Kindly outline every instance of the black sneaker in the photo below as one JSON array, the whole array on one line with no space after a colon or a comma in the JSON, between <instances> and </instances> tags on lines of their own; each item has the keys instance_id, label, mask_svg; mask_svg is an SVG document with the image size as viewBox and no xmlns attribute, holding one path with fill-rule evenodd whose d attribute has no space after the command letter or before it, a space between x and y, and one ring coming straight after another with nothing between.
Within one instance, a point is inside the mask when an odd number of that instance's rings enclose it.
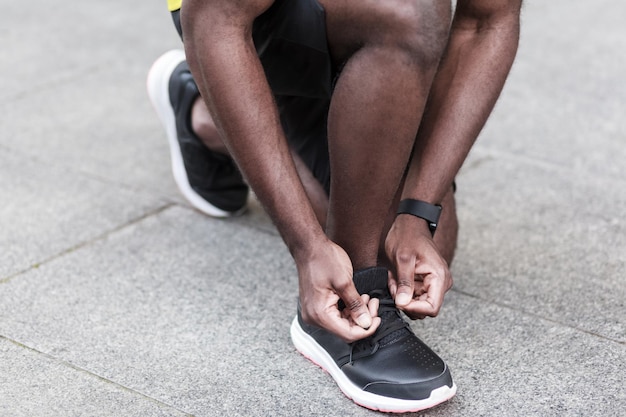
<instances>
[{"instance_id":1,"label":"black sneaker","mask_svg":"<svg viewBox=\"0 0 626 417\"><path fill-rule=\"evenodd\" d=\"M399 413L417 411L432 407L449 399L455 395L456 387L446 364L414 334L396 307L387 287L387 269L378 267L360 271L354 274L354 281L358 291L380 301L379 314L381 324L373 336L351 344L346 343L336 336L320 328L306 324L302 321L300 309L291 326L291 338L298 351L331 375L345 395L361 406L374 410Z\"/></svg>"},{"instance_id":2,"label":"black sneaker","mask_svg":"<svg viewBox=\"0 0 626 417\"><path fill-rule=\"evenodd\" d=\"M147 85L149 96L158 115L165 127L170 147L173 173L177 185L184 196L195 208L208 215L216 217L228 217L238 215L245 212L249 190L236 166L230 157L220 153L210 151L192 131L190 124L191 106L199 95L199 91L190 73L182 50L172 50L161 56L152 66L148 74Z\"/></svg>"}]
</instances>

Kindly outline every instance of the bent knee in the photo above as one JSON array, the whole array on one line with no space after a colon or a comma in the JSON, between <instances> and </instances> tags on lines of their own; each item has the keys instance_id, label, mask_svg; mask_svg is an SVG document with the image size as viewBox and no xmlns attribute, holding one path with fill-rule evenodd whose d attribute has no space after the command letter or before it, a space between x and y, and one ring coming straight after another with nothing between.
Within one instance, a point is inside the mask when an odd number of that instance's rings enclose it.
<instances>
[{"instance_id":1,"label":"bent knee","mask_svg":"<svg viewBox=\"0 0 626 417\"><path fill-rule=\"evenodd\" d=\"M376 41L399 48L408 53L421 65L429 66L436 65L439 61L447 43L451 17L450 2L438 0L390 0L392 1L379 2L377 6L380 24L379 28L375 33Z\"/></svg>"}]
</instances>

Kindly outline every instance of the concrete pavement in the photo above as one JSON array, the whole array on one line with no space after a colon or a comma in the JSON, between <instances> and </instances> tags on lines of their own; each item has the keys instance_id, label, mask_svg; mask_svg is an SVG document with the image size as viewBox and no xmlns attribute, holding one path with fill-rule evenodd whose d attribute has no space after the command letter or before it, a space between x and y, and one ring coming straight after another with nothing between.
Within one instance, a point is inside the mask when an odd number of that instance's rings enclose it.
<instances>
[{"instance_id":1,"label":"concrete pavement","mask_svg":"<svg viewBox=\"0 0 626 417\"><path fill-rule=\"evenodd\" d=\"M153 60L168 49L181 47L163 2L76 2L66 9L45 0L25 0L5 5L0 32L3 48L0 75L0 416L376 416L345 398L329 377L295 352L287 335L297 293L297 274L287 251L258 203L252 200L250 213L239 219L223 221L208 218L191 209L180 196L171 177L166 137L145 93L145 76ZM623 25L626 3L616 0L526 1L519 55L500 101L458 178L458 203L461 225L459 250L453 269L455 285L439 318L413 323L415 331L448 362L459 390L450 402L420 415L433 416L626 416L626 177L626 31Z\"/></svg>"}]
</instances>

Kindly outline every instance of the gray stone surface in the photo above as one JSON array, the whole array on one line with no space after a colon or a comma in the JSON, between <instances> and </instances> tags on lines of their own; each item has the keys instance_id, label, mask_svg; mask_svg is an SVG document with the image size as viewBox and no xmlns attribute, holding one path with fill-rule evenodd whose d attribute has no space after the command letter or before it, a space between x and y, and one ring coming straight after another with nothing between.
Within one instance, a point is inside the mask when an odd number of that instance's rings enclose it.
<instances>
[{"instance_id":1,"label":"gray stone surface","mask_svg":"<svg viewBox=\"0 0 626 417\"><path fill-rule=\"evenodd\" d=\"M279 238L234 222L210 221L186 209L172 208L36 269L3 286L0 331L6 337L132 390L194 415L369 415L343 397L328 376L294 352L288 337L288 326L294 312L297 283L294 268ZM625 401L621 383L626 352L622 345L527 313L517 307L507 307L453 291L441 318L414 324L414 329L450 362L460 391L456 399L428 414L488 415L520 409L527 415L541 415L547 408L563 415L609 415L613 405ZM593 401L601 388L604 402ZM590 391L587 386L592 380L596 387Z\"/></svg>"},{"instance_id":2,"label":"gray stone surface","mask_svg":"<svg viewBox=\"0 0 626 417\"><path fill-rule=\"evenodd\" d=\"M0 402L0 416L372 416L378 414L356 406L339 392L330 377L295 352L287 335L297 293L296 270L273 226L252 196L250 213L236 220L211 220L190 209L172 182L166 138L145 94L145 76L153 60L168 49L181 46L164 5L148 1L77 2L66 8L41 0L28 0L4 5L0 35L5 59L0 60ZM412 324L419 335L448 361L460 391L451 401L420 416L625 416L626 344L626 223L626 137L625 32L621 21L626 12L626 3L615 0L588 1L525 1L520 52L499 104L457 180L461 236L454 266L455 285L439 318Z\"/></svg>"},{"instance_id":3,"label":"gray stone surface","mask_svg":"<svg viewBox=\"0 0 626 417\"><path fill-rule=\"evenodd\" d=\"M0 391L2 395L0 403L0 415L15 417L84 416L94 416L131 415L151 417L184 417L189 415L158 401L105 380L98 376L84 371L68 364L0 337Z\"/></svg>"},{"instance_id":4,"label":"gray stone surface","mask_svg":"<svg viewBox=\"0 0 626 417\"><path fill-rule=\"evenodd\" d=\"M431 416L584 416L622 415L626 399L623 389L626 350L623 345L529 314L517 308L505 307L454 291L448 296L445 310L438 319L415 323L412 328L451 364L454 378L459 388L457 395L450 403L425 414Z\"/></svg>"},{"instance_id":5,"label":"gray stone surface","mask_svg":"<svg viewBox=\"0 0 626 417\"><path fill-rule=\"evenodd\" d=\"M47 264L5 285L2 290L0 334L67 361L118 383L193 412L208 415L219 410L231 414L229 407L241 407L242 416L261 407L271 413L272 398L279 398L291 362L298 360L288 339L288 326L294 312L297 289L294 268L279 238L225 221L210 221L192 211L175 207ZM237 404L241 391L246 391L248 398Z\"/></svg>"},{"instance_id":6,"label":"gray stone surface","mask_svg":"<svg viewBox=\"0 0 626 417\"><path fill-rule=\"evenodd\" d=\"M506 305L626 344L626 286L623 272L626 266L626 223L623 215L626 211L626 193L606 193L620 186L619 181L582 175L575 170L520 162L518 157L477 152L467 166L459 183L459 203L462 228L456 265L456 289L485 300Z\"/></svg>"},{"instance_id":7,"label":"gray stone surface","mask_svg":"<svg viewBox=\"0 0 626 417\"><path fill-rule=\"evenodd\" d=\"M549 1L531 0L524 3L521 40L518 56L500 101L480 140L481 144L501 151L527 157L538 162L544 162L575 169L588 175L609 176L623 181L626 177L626 149L624 136L626 121L623 116L626 99L626 84L622 81L626 63L626 41L620 21L626 13L626 3L613 0L605 0L590 2L557 0ZM620 191L626 194L626 186L622 183Z\"/></svg>"},{"instance_id":8,"label":"gray stone surface","mask_svg":"<svg viewBox=\"0 0 626 417\"><path fill-rule=\"evenodd\" d=\"M106 2L82 2L71 7L61 7L38 0L6 4L0 36L3 41L5 58L0 63L0 123L2 135L0 146L24 152L52 164L59 164L131 187L140 187L169 195L177 195L169 170L167 151L162 129L146 97L145 78L152 61L167 48L180 47L181 43L171 25L167 11L150 1L134 1L131 8L121 0Z\"/></svg>"},{"instance_id":9,"label":"gray stone surface","mask_svg":"<svg viewBox=\"0 0 626 417\"><path fill-rule=\"evenodd\" d=\"M166 200L157 195L111 183L79 173L72 168L47 163L42 154L31 155L0 148L0 194L2 198L0 211L0 283L16 273L37 265L46 260L111 230L133 221L168 204Z\"/></svg>"}]
</instances>

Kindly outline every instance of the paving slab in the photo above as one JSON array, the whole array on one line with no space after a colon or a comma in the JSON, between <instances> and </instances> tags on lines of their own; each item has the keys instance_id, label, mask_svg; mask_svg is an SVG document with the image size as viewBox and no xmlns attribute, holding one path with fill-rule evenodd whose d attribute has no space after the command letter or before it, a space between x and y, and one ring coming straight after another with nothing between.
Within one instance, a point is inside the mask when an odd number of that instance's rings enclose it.
<instances>
[{"instance_id":1,"label":"paving slab","mask_svg":"<svg viewBox=\"0 0 626 417\"><path fill-rule=\"evenodd\" d=\"M100 4L87 2L65 8L39 1L29 6L39 11L33 14L22 2L9 4L7 24L2 30L8 40L6 54L13 59L0 62L0 73L12 75L0 79L0 145L37 157L48 163L62 165L128 186L141 187L174 197L178 197L169 170L169 156L162 129L148 99L145 86L146 75L153 60L171 45L180 46L165 7L161 9L148 2L136 2L130 9L125 2L119 0ZM163 30L167 25L172 26L171 32ZM162 33L164 37L153 36Z\"/></svg>"},{"instance_id":2,"label":"paving slab","mask_svg":"<svg viewBox=\"0 0 626 417\"><path fill-rule=\"evenodd\" d=\"M448 296L445 309L437 319L413 323L413 329L448 362L459 389L456 396L446 405L424 414L430 416L623 416L626 408L626 395L622 389L626 367L626 346L618 343L543 319L515 308L503 307L478 298L452 291Z\"/></svg>"},{"instance_id":3,"label":"paving slab","mask_svg":"<svg viewBox=\"0 0 626 417\"><path fill-rule=\"evenodd\" d=\"M285 397L286 366L283 356L292 356L293 349L288 342L288 327L295 310L296 278L291 259L277 236L226 221L211 220L191 210L174 207L82 249L51 262L0 287L0 295L4 301L0 309L0 334L89 370L124 386L140 388L147 395L172 399L177 407L186 410L192 406L211 415L211 410L220 410L230 415L238 406L241 392L247 392L249 399L244 401L243 410L271 410L277 398ZM283 317L279 322L272 321L276 317Z\"/></svg>"},{"instance_id":4,"label":"paving slab","mask_svg":"<svg viewBox=\"0 0 626 417\"><path fill-rule=\"evenodd\" d=\"M240 415L331 415L360 416L376 414L358 407L344 397L329 377L294 351L287 332L294 313L297 282L294 266L279 237L246 226L234 221L211 221L193 211L179 207L173 207L29 272L0 286L0 334L112 382L196 416ZM562 415L601 415L625 403L619 383L624 371L626 346L506 307L453 291L441 317L412 325L449 363L460 388L457 398L425 415L543 415L554 408Z\"/></svg>"},{"instance_id":5,"label":"paving slab","mask_svg":"<svg viewBox=\"0 0 626 417\"><path fill-rule=\"evenodd\" d=\"M29 156L0 148L0 194L3 200L0 209L0 282L21 271L37 265L68 250L169 204L166 200L152 194L108 183L62 167L47 165L43 157L36 159Z\"/></svg>"},{"instance_id":6,"label":"paving slab","mask_svg":"<svg viewBox=\"0 0 626 417\"><path fill-rule=\"evenodd\" d=\"M479 145L579 170L590 175L609 176L619 179L626 179L626 164L622 163L626 158L626 121L623 116L626 111L626 84L622 81L626 66L626 39L620 22L626 11L626 2L604 0L591 2L580 0L573 1L559 0L551 1L529 0L524 2L520 46L516 60L502 95L479 141ZM626 194L626 187L618 191Z\"/></svg>"},{"instance_id":7,"label":"paving slab","mask_svg":"<svg viewBox=\"0 0 626 417\"><path fill-rule=\"evenodd\" d=\"M72 80L90 72L105 71L116 64L124 68L117 73L120 84L133 81L126 79L130 73L133 77L139 71L144 71L161 50L180 44L164 4L151 1L136 1L130 8L124 0L113 0L105 2L81 2L68 7L60 7L56 4L42 0L26 0L22 2L9 2L4 5L5 15L0 30L7 59L0 60L0 72L8 76L0 78L0 102L24 99L41 91L64 84L71 85ZM89 103L81 102L81 108Z\"/></svg>"},{"instance_id":8,"label":"paving slab","mask_svg":"<svg viewBox=\"0 0 626 417\"><path fill-rule=\"evenodd\" d=\"M456 289L486 300L510 305L559 322L626 343L626 284L623 272L626 265L626 224L623 214L626 210L626 193L605 192L618 189L625 184L616 180L586 176L574 170L529 163L524 159L486 152L475 152L459 178L458 203L461 227L459 249L455 263Z\"/></svg>"},{"instance_id":9,"label":"paving slab","mask_svg":"<svg viewBox=\"0 0 626 417\"><path fill-rule=\"evenodd\" d=\"M294 351L287 334L297 295L296 270L273 226L253 196L249 215L228 221L211 220L188 208L172 181L164 132L147 99L144 86L147 69L163 51L181 46L164 5L149 1L78 2L67 9L43 0L26 0L5 5L0 34L7 59L1 61L0 94L0 378L0 415L194 416L375 416L344 397L329 377ZM626 39L621 21L626 12L626 2L603 0L594 2L525 0L520 51L501 100L458 179L461 239L454 269L456 283L439 318L411 324L418 334L448 361L460 392L449 402L419 416L621 416L626 405L623 389L626 372L625 280L626 141L624 72Z\"/></svg>"},{"instance_id":10,"label":"paving slab","mask_svg":"<svg viewBox=\"0 0 626 417\"><path fill-rule=\"evenodd\" d=\"M134 77L134 85L129 87L128 80L120 84L119 79L124 72L123 62L114 62L103 68L73 77L71 82L61 84L0 106L0 118L3 134L0 144L8 149L38 158L42 164L61 166L121 185L172 197L178 197L170 171L169 152L163 131L146 95L144 75L148 68L142 70L141 77ZM37 114L37 123L33 123L31 117L22 116Z\"/></svg>"},{"instance_id":11,"label":"paving slab","mask_svg":"<svg viewBox=\"0 0 626 417\"><path fill-rule=\"evenodd\" d=\"M139 415L149 417L189 417L189 415L159 402L106 381L97 376L86 372L0 337L0 415L13 417L86 416L96 417L130 415Z\"/></svg>"}]
</instances>

